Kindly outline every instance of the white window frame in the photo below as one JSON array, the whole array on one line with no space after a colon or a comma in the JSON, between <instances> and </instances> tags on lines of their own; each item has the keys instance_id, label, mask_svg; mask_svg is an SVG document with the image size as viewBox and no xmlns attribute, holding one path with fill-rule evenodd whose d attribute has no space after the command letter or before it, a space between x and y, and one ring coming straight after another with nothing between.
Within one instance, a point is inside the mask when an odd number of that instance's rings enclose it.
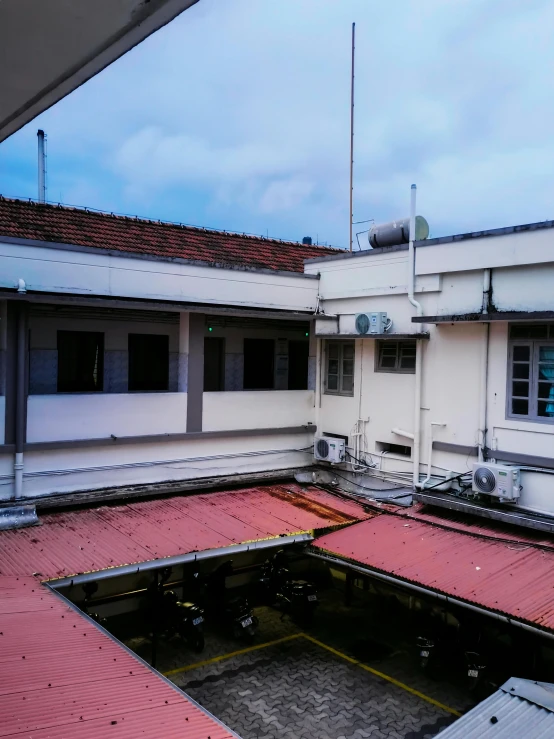
<instances>
[{"instance_id":1,"label":"white window frame","mask_svg":"<svg viewBox=\"0 0 554 739\"><path fill-rule=\"evenodd\" d=\"M324 386L324 393L328 395L333 395L351 397L354 395L355 354L355 341L327 340L325 348L325 363ZM337 376L337 389L329 389L329 381L330 348L337 348L338 354L338 374L332 373ZM352 377L352 386L351 390L344 390L343 386L345 377ZM344 365L345 361L352 361L352 374L344 374ZM352 350L352 360L344 359L344 349L349 346Z\"/></svg>"},{"instance_id":2,"label":"white window frame","mask_svg":"<svg viewBox=\"0 0 554 739\"><path fill-rule=\"evenodd\" d=\"M538 407L539 399L538 394L540 378L539 373L540 347L549 347L554 349L554 324L548 325L547 336L553 338L510 338L511 326L509 327L508 340L508 360L506 406L506 419L545 424L554 425L554 417L542 416L538 415ZM515 347L529 347L529 397L513 395L513 382L527 382L527 379L514 377L514 365L519 363L514 358L514 351ZM519 398L528 400L528 414L513 413L511 400ZM519 360L520 364L528 364L524 360ZM541 399L547 401L549 399Z\"/></svg>"}]
</instances>

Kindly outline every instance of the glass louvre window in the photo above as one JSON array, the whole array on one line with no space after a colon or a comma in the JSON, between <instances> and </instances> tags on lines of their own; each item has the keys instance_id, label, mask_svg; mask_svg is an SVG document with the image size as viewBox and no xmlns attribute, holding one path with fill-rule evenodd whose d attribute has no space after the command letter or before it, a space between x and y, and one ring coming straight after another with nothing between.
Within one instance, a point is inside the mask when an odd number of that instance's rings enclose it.
<instances>
[{"instance_id":1,"label":"glass louvre window","mask_svg":"<svg viewBox=\"0 0 554 739\"><path fill-rule=\"evenodd\" d=\"M554 423L554 324L542 324L530 325L519 324L510 326L508 392L507 417Z\"/></svg>"},{"instance_id":2,"label":"glass louvre window","mask_svg":"<svg viewBox=\"0 0 554 739\"><path fill-rule=\"evenodd\" d=\"M332 394L352 396L354 389L354 369L355 347L354 342L330 341L327 344L326 367L325 392L328 394Z\"/></svg>"},{"instance_id":3,"label":"glass louvre window","mask_svg":"<svg viewBox=\"0 0 554 739\"><path fill-rule=\"evenodd\" d=\"M376 363L375 371L384 372L415 373L416 353L416 341L392 341L388 340L377 342Z\"/></svg>"}]
</instances>

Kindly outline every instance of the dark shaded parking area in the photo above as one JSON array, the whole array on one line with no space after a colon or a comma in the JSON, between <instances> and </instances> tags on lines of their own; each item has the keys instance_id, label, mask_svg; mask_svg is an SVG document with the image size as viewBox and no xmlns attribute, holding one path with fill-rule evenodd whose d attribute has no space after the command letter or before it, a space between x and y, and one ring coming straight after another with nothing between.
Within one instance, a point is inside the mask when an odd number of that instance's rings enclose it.
<instances>
[{"instance_id":1,"label":"dark shaded parking area","mask_svg":"<svg viewBox=\"0 0 554 739\"><path fill-rule=\"evenodd\" d=\"M301 637L255 652L235 657L207 668L192 671L174 679L177 684L245 739L296 739L300 737L317 737L321 739L344 739L357 737L419 739L436 736L439 730L452 722L455 717L408 692L344 660L325 649Z\"/></svg>"},{"instance_id":2,"label":"dark shaded parking area","mask_svg":"<svg viewBox=\"0 0 554 739\"><path fill-rule=\"evenodd\" d=\"M254 609L260 621L256 643L250 647L208 628L206 635L206 650L197 656L177 638L160 642L158 654L158 668L187 693L245 739L295 739L302 737L329 739L352 739L356 737L425 739L434 737L473 703L466 692L446 675L445 679L431 680L419 671L417 656L397 624L364 602L345 607L341 592L331 588L321 594L321 603L313 626L306 632L275 610L263 607ZM147 659L150 647L148 639L126 642Z\"/></svg>"}]
</instances>

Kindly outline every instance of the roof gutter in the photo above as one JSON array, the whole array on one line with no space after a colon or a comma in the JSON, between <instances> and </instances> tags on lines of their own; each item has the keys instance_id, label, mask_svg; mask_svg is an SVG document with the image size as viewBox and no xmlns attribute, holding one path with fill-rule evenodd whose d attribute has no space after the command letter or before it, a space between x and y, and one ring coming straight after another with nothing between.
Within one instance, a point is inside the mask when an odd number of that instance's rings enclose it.
<instances>
[{"instance_id":1,"label":"roof gutter","mask_svg":"<svg viewBox=\"0 0 554 739\"><path fill-rule=\"evenodd\" d=\"M308 550L307 555L325 561L329 564L343 568L349 569L364 575L386 582L395 586L413 591L425 596L443 601L461 608L467 609L485 616L498 620L511 626L517 627L541 637L554 640L554 633L542 629L502 614L466 602L442 593L414 584L410 582L372 569L363 567L342 559Z\"/></svg>"},{"instance_id":2,"label":"roof gutter","mask_svg":"<svg viewBox=\"0 0 554 739\"><path fill-rule=\"evenodd\" d=\"M115 567L103 570L84 573L59 579L54 579L47 581L48 585L54 589L82 584L88 582L109 579L125 575L130 575L177 565L211 559L221 556L240 554L252 551L288 546L297 543L306 543L313 541L314 535L309 532L299 532L288 536L278 536L262 540L238 544L220 548L188 553L149 561Z\"/></svg>"}]
</instances>

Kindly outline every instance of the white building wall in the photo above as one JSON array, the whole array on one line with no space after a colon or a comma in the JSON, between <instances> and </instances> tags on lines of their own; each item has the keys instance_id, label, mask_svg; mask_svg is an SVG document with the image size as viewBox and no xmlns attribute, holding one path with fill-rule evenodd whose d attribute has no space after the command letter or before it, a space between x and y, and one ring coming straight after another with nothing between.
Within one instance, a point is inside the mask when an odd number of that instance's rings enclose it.
<instances>
[{"instance_id":1,"label":"white building wall","mask_svg":"<svg viewBox=\"0 0 554 739\"><path fill-rule=\"evenodd\" d=\"M288 310L314 310L317 302L318 282L300 275L273 274L239 269L213 268L175 262L145 259L48 247L7 244L0 241L0 257L2 264L0 275L0 288L15 289L19 279L24 279L28 290L43 292L188 302Z\"/></svg>"},{"instance_id":2,"label":"white building wall","mask_svg":"<svg viewBox=\"0 0 554 739\"><path fill-rule=\"evenodd\" d=\"M554 310L554 229L416 248L416 299L421 302L424 315L451 315L481 312L483 304L483 267L492 267L492 308L501 311L535 311ZM485 349L486 325L479 323L425 325L431 339L424 340L421 425L422 439L420 473L427 472L431 421L446 424L433 430L435 440L470 448L479 443L479 412L483 401L482 366ZM318 433L328 432L348 435L354 447L353 426L359 420L363 421L365 450L386 470L411 470L411 461L389 455L380 458L377 454L378 441L411 446L412 442L391 432L394 427L414 432L414 375L374 372L375 340L359 338L356 342L354 397L331 396L322 392L316 404ZM360 312L386 311L393 322L392 333L416 333L420 327L410 321L415 312L407 299L407 251L399 250L307 264L308 271L321 273L322 309L329 316L339 316L317 322L317 332L324 332L355 333L354 316ZM506 397L508 370L508 322L491 322L490 328L487 412L488 446L508 452L554 458L554 424L506 420ZM534 510L554 513L554 474L523 471L521 505ZM434 473L470 471L477 456L433 449L432 458Z\"/></svg>"},{"instance_id":3,"label":"white building wall","mask_svg":"<svg viewBox=\"0 0 554 739\"><path fill-rule=\"evenodd\" d=\"M127 485L139 485L213 477L294 468L312 464L311 450L313 433L283 434L237 438L178 440L108 446L26 452L23 492L25 498ZM13 494L13 457L1 455L0 460L0 500L8 500Z\"/></svg>"},{"instance_id":4,"label":"white building wall","mask_svg":"<svg viewBox=\"0 0 554 739\"><path fill-rule=\"evenodd\" d=\"M314 392L309 390L302 390L293 391L283 390L279 391L206 392L203 396L203 431L275 428L306 425L315 423Z\"/></svg>"},{"instance_id":5,"label":"white building wall","mask_svg":"<svg viewBox=\"0 0 554 739\"><path fill-rule=\"evenodd\" d=\"M423 243L417 250L416 272L418 276L440 274L451 272L464 272L469 269L480 270L487 268L504 268L508 266L518 266L551 263L554 247L554 228L535 229L496 235L486 235L480 238L474 237L440 243Z\"/></svg>"},{"instance_id":6,"label":"white building wall","mask_svg":"<svg viewBox=\"0 0 554 739\"><path fill-rule=\"evenodd\" d=\"M32 395L28 397L27 443L63 441L117 437L180 433L186 433L186 415L187 393L150 393L108 394L102 393L72 394Z\"/></svg>"},{"instance_id":7,"label":"white building wall","mask_svg":"<svg viewBox=\"0 0 554 739\"><path fill-rule=\"evenodd\" d=\"M125 311L100 311L96 316L94 309L71 311L45 307L30 311L30 339L31 387L37 384L37 364L57 356L57 331L62 330L98 331L104 333L105 367L110 353L127 354L129 333L161 333L169 336L171 380L171 357L179 355L179 377L171 381L179 392L130 393L113 391L105 376L104 393L56 393L56 372L38 374L38 379L49 386L48 393L30 393L27 404L27 444L48 444L49 448L25 449L23 492L25 498L45 495L126 485L142 485L217 476L294 468L311 464L313 432L283 433L277 429L304 426L315 422L314 391L261 391L205 393L203 397L203 430L209 432L238 432L236 438L231 435L175 439L170 435L187 433L187 361L189 350L189 314L184 313L162 320L163 314L155 314L152 321L145 312L128 314L135 319L125 320ZM300 324L298 329L264 322L263 327L222 325L219 319L205 328L205 336L225 336L228 350L242 353L244 338L272 338L277 350L291 340L301 340L309 347L306 326ZM0 450L0 500L8 500L14 494L13 449ZM276 433L239 435L245 430L276 429ZM94 440L94 446L66 444ZM142 439L156 435L168 435L168 439ZM3 419L4 397L0 395L0 410Z\"/></svg>"}]
</instances>

